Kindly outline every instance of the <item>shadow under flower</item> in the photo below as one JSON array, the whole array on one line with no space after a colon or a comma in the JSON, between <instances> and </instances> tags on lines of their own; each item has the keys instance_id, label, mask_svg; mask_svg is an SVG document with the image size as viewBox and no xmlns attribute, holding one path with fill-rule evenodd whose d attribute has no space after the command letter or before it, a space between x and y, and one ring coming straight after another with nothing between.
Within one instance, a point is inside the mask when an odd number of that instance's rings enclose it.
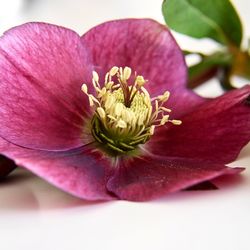
<instances>
[{"instance_id":1,"label":"shadow under flower","mask_svg":"<svg viewBox=\"0 0 250 250\"><path fill-rule=\"evenodd\" d=\"M79 208L89 209L95 207L101 206L111 202L94 201L94 202L82 200L64 192L58 189L26 170L19 168L14 171L7 177L0 180L0 211L6 211L10 212L19 210L24 211L58 210L62 209ZM212 184L207 182L194 186L181 192L170 194L160 199L157 199L156 202L169 202L173 201L177 202L189 199L198 199L205 196L207 198L221 193L231 189L236 189L240 186L245 185L249 178L245 173L240 175L230 175L222 176L213 180ZM237 160L237 166L244 166L245 161L249 161L250 144L243 149Z\"/></svg>"},{"instance_id":2,"label":"shadow under flower","mask_svg":"<svg viewBox=\"0 0 250 250\"><path fill-rule=\"evenodd\" d=\"M22 169L17 169L6 178L2 179L0 183L0 211L7 210L9 212L18 210L25 211L53 210L79 207L92 206L105 203L106 202L97 202L85 201L78 198L72 196L56 188L44 181L38 177L27 171Z\"/></svg>"},{"instance_id":3,"label":"shadow under flower","mask_svg":"<svg viewBox=\"0 0 250 250\"><path fill-rule=\"evenodd\" d=\"M205 197L205 200L210 199L208 198L212 197L214 201L216 197L226 197L228 193L232 193L232 190L238 190L236 189L242 187L247 184L249 178L245 176L241 174L242 175L225 175L217 178L212 181L212 183L217 188L213 188L207 182L199 184L189 188L188 190L184 190L179 192L170 194L164 197L158 199L153 202L159 203L172 202L179 202L192 201L202 199L202 201Z\"/></svg>"}]
</instances>

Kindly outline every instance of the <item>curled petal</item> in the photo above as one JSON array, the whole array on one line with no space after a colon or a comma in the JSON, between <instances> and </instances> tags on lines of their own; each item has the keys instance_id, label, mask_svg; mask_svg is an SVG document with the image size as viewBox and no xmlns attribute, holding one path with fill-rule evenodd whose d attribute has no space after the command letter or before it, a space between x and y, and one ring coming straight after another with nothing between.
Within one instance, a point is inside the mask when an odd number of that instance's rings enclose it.
<instances>
[{"instance_id":1,"label":"curled petal","mask_svg":"<svg viewBox=\"0 0 250 250\"><path fill-rule=\"evenodd\" d=\"M88 31L82 38L83 45L89 48L93 57L93 62L97 72L101 72L102 79L104 78L104 74L114 66L124 67L128 66L148 80L147 89L153 97L161 94L167 90L171 92L171 97L168 103L169 107L174 109L177 117L191 109L205 100L199 97L191 91L186 89L187 71L182 53L168 29L164 26L150 19L123 19L104 23ZM189 105L183 105L184 102Z\"/></svg>"},{"instance_id":2,"label":"curled petal","mask_svg":"<svg viewBox=\"0 0 250 250\"><path fill-rule=\"evenodd\" d=\"M243 146L244 146L250 141L250 106L249 102L250 90L250 86L229 92L224 95L210 101L202 105L191 113L181 118L182 122L181 126L173 126L160 129L157 132L147 145L149 151L153 154L164 156L189 158L190 159L201 159L218 163L226 164L235 160Z\"/></svg>"},{"instance_id":3,"label":"curled petal","mask_svg":"<svg viewBox=\"0 0 250 250\"><path fill-rule=\"evenodd\" d=\"M68 29L53 25L41 23L27 23L7 31L0 39L0 114L1 118L0 125L0 136L15 144L36 149L62 150L82 145L81 135L84 122L83 117L87 115L89 108L88 102L81 90L81 86L83 82L90 82L90 74L92 68L87 51L80 41L80 37L74 32Z\"/></svg>"},{"instance_id":4,"label":"curled petal","mask_svg":"<svg viewBox=\"0 0 250 250\"><path fill-rule=\"evenodd\" d=\"M236 174L242 171L242 168L231 168L227 167L222 164L217 164L201 161L196 161L178 158L154 158L156 159L148 158L146 159L136 159L129 162L121 162L119 166L115 171L113 176L109 180L107 184L107 188L121 199L136 201L143 201L148 200L181 190L205 181L211 180L217 177L228 174Z\"/></svg>"}]
</instances>

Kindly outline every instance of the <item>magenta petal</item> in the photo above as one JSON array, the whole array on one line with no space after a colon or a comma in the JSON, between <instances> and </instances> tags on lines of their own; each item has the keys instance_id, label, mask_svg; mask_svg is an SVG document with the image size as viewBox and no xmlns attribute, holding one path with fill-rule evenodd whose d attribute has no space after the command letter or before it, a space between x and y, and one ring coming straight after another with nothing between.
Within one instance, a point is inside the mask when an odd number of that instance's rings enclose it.
<instances>
[{"instance_id":1,"label":"magenta petal","mask_svg":"<svg viewBox=\"0 0 250 250\"><path fill-rule=\"evenodd\" d=\"M80 41L80 37L74 32L68 29L53 25L41 23L28 23L9 30L0 39L0 114L1 118L0 125L0 136L15 144L31 148L60 150L79 146L83 143L81 139L82 129L84 122L83 117L89 112L89 107L87 99L81 91L81 87L82 83L91 81L91 77L92 65L86 50Z\"/></svg>"},{"instance_id":2,"label":"magenta petal","mask_svg":"<svg viewBox=\"0 0 250 250\"><path fill-rule=\"evenodd\" d=\"M109 193L106 188L106 171L109 171L109 166L106 160L102 156L102 155L86 147L80 148L77 150L73 150L65 152L50 152L34 150L23 149L17 146L15 146L0 139L0 148L2 152L10 158L14 159L17 164L31 171L55 186L77 197L88 200L109 200L114 199L114 196Z\"/></svg>"},{"instance_id":3,"label":"magenta petal","mask_svg":"<svg viewBox=\"0 0 250 250\"><path fill-rule=\"evenodd\" d=\"M6 157L5 157L2 155L0 155L0 179L6 176L11 172L17 167L15 163L11 160Z\"/></svg>"},{"instance_id":4,"label":"magenta petal","mask_svg":"<svg viewBox=\"0 0 250 250\"><path fill-rule=\"evenodd\" d=\"M195 161L186 159L176 158L174 159L168 158L160 160L148 158L150 159L136 159L129 162L122 162L108 182L107 189L114 193L121 199L136 201L143 201L148 200L181 190L202 182L213 179L219 176L227 174L236 174L242 171L242 168L230 168L220 164L214 164L202 161Z\"/></svg>"},{"instance_id":5,"label":"magenta petal","mask_svg":"<svg viewBox=\"0 0 250 250\"><path fill-rule=\"evenodd\" d=\"M172 157L178 157L194 159L201 159L218 163L226 164L235 160L243 146L249 142L250 138L250 106L249 102L250 90L250 86L229 92L223 95L202 105L191 113L181 118L183 122L180 126L172 126L167 128L159 129L157 133L152 138L147 145L148 149L153 154Z\"/></svg>"},{"instance_id":6,"label":"magenta petal","mask_svg":"<svg viewBox=\"0 0 250 250\"><path fill-rule=\"evenodd\" d=\"M125 19L105 23L98 26L87 32L82 38L83 44L89 48L93 57L93 62L97 72L101 72L102 78L109 69L114 66L129 66L139 74L144 76L148 81L147 88L152 97L161 94L167 90L171 92L171 97L168 106L174 109L176 117L185 113L193 107L203 102L203 99L194 94L192 91L186 89L187 71L182 53L168 29L162 25L153 20L147 19ZM184 102L188 105L183 105Z\"/></svg>"}]
</instances>

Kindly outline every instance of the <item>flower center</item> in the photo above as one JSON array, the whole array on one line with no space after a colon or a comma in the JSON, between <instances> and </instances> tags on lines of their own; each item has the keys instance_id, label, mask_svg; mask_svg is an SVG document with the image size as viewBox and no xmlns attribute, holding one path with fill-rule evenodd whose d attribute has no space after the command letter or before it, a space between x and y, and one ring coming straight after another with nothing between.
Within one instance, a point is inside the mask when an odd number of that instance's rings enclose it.
<instances>
[{"instance_id":1,"label":"flower center","mask_svg":"<svg viewBox=\"0 0 250 250\"><path fill-rule=\"evenodd\" d=\"M171 110L165 107L164 105L168 100L170 93L167 91L156 97L151 98L148 92L143 86L148 82L143 78L145 77L135 74L131 77L131 69L128 67L123 68L113 67L105 76L105 81L103 87L99 82L99 76L94 70L92 82L96 93L95 95L88 93L88 89L86 84L82 84L82 91L88 96L90 106L96 108L91 123L91 132L96 141L108 152L114 155L124 154L136 150L138 145L146 143L154 133L156 127L162 126L169 122L175 125L181 125L181 120L170 120L169 117Z\"/></svg>"}]
</instances>

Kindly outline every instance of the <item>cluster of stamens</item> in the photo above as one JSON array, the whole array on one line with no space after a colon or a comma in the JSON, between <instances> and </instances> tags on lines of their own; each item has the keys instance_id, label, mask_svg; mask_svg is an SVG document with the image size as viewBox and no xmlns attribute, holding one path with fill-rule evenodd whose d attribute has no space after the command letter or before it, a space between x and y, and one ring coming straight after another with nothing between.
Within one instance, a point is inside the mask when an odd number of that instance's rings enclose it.
<instances>
[{"instance_id":1,"label":"cluster of stamens","mask_svg":"<svg viewBox=\"0 0 250 250\"><path fill-rule=\"evenodd\" d=\"M111 151L117 153L124 153L136 149L137 145L146 143L154 133L156 127L162 126L169 122L175 125L181 125L181 120L170 120L169 117L170 109L163 106L169 98L170 93L167 91L157 97L151 98L148 92L144 87L147 82L143 77L135 73L133 77L131 75L131 69L128 67L123 68L113 67L105 76L105 80L104 85L99 84L99 75L94 71L92 81L96 93L95 97L93 94L88 93L88 88L86 84L82 84L82 91L88 96L90 106L96 109L91 123L92 127L91 131L93 136L102 146Z\"/></svg>"}]
</instances>

